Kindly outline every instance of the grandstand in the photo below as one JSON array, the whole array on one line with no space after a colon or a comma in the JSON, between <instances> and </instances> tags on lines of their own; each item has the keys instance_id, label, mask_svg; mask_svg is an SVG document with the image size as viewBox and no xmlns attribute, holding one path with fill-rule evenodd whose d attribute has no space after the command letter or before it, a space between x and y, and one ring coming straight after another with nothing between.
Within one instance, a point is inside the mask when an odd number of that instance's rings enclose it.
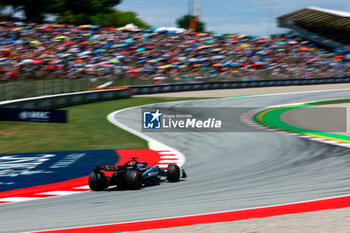
<instances>
[{"instance_id":1,"label":"grandstand","mask_svg":"<svg viewBox=\"0 0 350 233\"><path fill-rule=\"evenodd\" d=\"M350 12L339 11L335 10L324 9L315 7L307 7L278 17L278 26L290 29L294 32L301 35L309 40L321 45L332 49L336 51L340 51L344 49L344 47L350 45Z\"/></svg>"},{"instance_id":2,"label":"grandstand","mask_svg":"<svg viewBox=\"0 0 350 233\"><path fill-rule=\"evenodd\" d=\"M200 33L170 28L161 28L145 29L125 26L121 28L113 27L103 27L96 25L45 24L15 21L0 21L0 100L29 97L33 95L54 94L63 92L80 91L106 84L118 86L125 85L147 85L165 83L233 82L263 80L326 78L349 77L350 69L346 53L338 54L324 47L341 49L350 44L348 37L350 29L350 13L321 10L317 8L307 8L278 17L280 26L290 28L302 35L280 35L276 38L241 35L236 33L227 34ZM46 91L26 91L35 87Z\"/></svg>"}]
</instances>

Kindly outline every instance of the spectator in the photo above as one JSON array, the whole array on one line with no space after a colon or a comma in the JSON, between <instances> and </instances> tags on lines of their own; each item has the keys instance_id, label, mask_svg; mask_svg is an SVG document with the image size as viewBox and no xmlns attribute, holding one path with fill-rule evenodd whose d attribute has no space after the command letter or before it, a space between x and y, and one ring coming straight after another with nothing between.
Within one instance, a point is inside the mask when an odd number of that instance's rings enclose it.
<instances>
[{"instance_id":1,"label":"spectator","mask_svg":"<svg viewBox=\"0 0 350 233\"><path fill-rule=\"evenodd\" d=\"M228 81L266 79L327 77L349 75L349 66L342 63L342 57L317 47L313 44L300 38L290 36L278 38L250 37L242 35L215 35L204 33L185 32L181 33L170 32L166 33L160 33L150 30L140 30L132 31L109 27L105 28L82 26L9 22L0 22L0 79L10 80L17 78L43 77L58 78L97 78L101 77L109 79L123 72L129 79L152 80L157 77L166 77L162 82Z\"/></svg>"}]
</instances>

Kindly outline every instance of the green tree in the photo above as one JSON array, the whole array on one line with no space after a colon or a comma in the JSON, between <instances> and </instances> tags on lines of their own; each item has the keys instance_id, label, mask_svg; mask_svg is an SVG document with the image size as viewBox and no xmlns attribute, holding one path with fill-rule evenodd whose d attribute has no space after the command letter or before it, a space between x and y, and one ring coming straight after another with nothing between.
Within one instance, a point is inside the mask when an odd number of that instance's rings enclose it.
<instances>
[{"instance_id":1,"label":"green tree","mask_svg":"<svg viewBox=\"0 0 350 233\"><path fill-rule=\"evenodd\" d=\"M88 18L95 15L99 13L110 13L113 11L113 7L119 4L122 0L1 0L1 3L5 6L10 6L17 11L23 11L24 15L27 20L32 21L40 22L44 20L47 13L53 13L62 16L62 15L67 16L67 15L76 16L78 19L84 17Z\"/></svg>"},{"instance_id":2,"label":"green tree","mask_svg":"<svg viewBox=\"0 0 350 233\"><path fill-rule=\"evenodd\" d=\"M141 20L135 12L128 11L124 12L116 10L114 7L119 4L123 0L0 0L0 11L2 7L11 6L14 12L23 11L25 17L28 21L41 22L44 20L47 14L54 14L56 16L56 22L61 23L84 24L94 24L104 26L124 26L127 24L132 23L141 28L150 28L151 26Z\"/></svg>"},{"instance_id":3,"label":"green tree","mask_svg":"<svg viewBox=\"0 0 350 233\"><path fill-rule=\"evenodd\" d=\"M113 12L113 7L121 3L121 0L58 0L59 2L58 8L56 8L56 13L61 13L67 11L71 12L73 14L80 14L91 15L89 16L95 15L99 13L109 13ZM54 9L51 10L55 11Z\"/></svg>"},{"instance_id":4,"label":"green tree","mask_svg":"<svg viewBox=\"0 0 350 233\"><path fill-rule=\"evenodd\" d=\"M135 12L125 11L126 12L114 10L116 11L112 12L114 13L108 14L104 17L105 22L103 23L101 23L101 25L110 26L114 26L121 27L126 25L132 23L139 27L140 28L144 28L146 29L151 28L151 25L150 25L145 22L141 20Z\"/></svg>"},{"instance_id":5,"label":"green tree","mask_svg":"<svg viewBox=\"0 0 350 233\"><path fill-rule=\"evenodd\" d=\"M114 9L109 13L98 13L93 15L89 15L85 13L75 14L70 11L65 12L57 18L57 22L62 23L85 24L91 24L103 26L110 26L121 27L126 25L132 23L141 28L151 28L151 26L145 22L141 20L135 12L125 11L127 12L119 11Z\"/></svg>"},{"instance_id":6,"label":"green tree","mask_svg":"<svg viewBox=\"0 0 350 233\"><path fill-rule=\"evenodd\" d=\"M178 27L182 28L189 29L190 24L191 20L195 18L194 16L189 15L185 15L180 18L176 20L176 23ZM198 20L196 24L195 32L204 32L205 30L205 23L201 22L203 21Z\"/></svg>"},{"instance_id":7,"label":"green tree","mask_svg":"<svg viewBox=\"0 0 350 233\"><path fill-rule=\"evenodd\" d=\"M6 14L4 12L5 7L1 1L0 3L0 19L2 17L6 17Z\"/></svg>"},{"instance_id":8,"label":"green tree","mask_svg":"<svg viewBox=\"0 0 350 233\"><path fill-rule=\"evenodd\" d=\"M61 0L1 0L1 4L6 7L7 6L13 7L12 8L14 13L15 12L23 11L24 13L25 18L30 21L40 22L44 20L46 12L47 13L52 13L52 9L56 8L59 4Z\"/></svg>"}]
</instances>

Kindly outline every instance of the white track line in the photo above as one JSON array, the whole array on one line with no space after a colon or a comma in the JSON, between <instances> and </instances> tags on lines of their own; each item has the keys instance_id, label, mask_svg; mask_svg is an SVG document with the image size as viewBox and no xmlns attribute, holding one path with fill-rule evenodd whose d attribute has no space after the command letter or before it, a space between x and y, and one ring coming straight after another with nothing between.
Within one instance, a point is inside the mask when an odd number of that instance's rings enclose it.
<instances>
[{"instance_id":1,"label":"white track line","mask_svg":"<svg viewBox=\"0 0 350 233\"><path fill-rule=\"evenodd\" d=\"M159 154L174 154L170 151L161 151L163 152L159 152Z\"/></svg>"},{"instance_id":2,"label":"white track line","mask_svg":"<svg viewBox=\"0 0 350 233\"><path fill-rule=\"evenodd\" d=\"M184 155L180 152L172 147L171 147L160 142L146 135L127 126L118 121L115 116L119 113L132 109L139 108L145 106L145 105L142 106L140 106L123 109L110 113L107 117L108 120L115 125L147 141L148 143L149 148L156 151L163 151L159 153L161 153L164 151L170 151L166 153L169 154L174 154L174 157L176 157L178 161L177 164L180 167L184 164L186 159Z\"/></svg>"},{"instance_id":3,"label":"white track line","mask_svg":"<svg viewBox=\"0 0 350 233\"><path fill-rule=\"evenodd\" d=\"M176 159L176 156L174 155L172 156L160 156L160 159Z\"/></svg>"},{"instance_id":4,"label":"white track line","mask_svg":"<svg viewBox=\"0 0 350 233\"><path fill-rule=\"evenodd\" d=\"M86 191L52 191L48 192L38 193L38 195L46 195L61 196L69 195L74 194L85 192Z\"/></svg>"},{"instance_id":5,"label":"white track line","mask_svg":"<svg viewBox=\"0 0 350 233\"><path fill-rule=\"evenodd\" d=\"M11 203L18 202L30 201L34 200L43 199L40 197L9 197L7 198L2 198L1 197L0 202L7 202Z\"/></svg>"},{"instance_id":6,"label":"white track line","mask_svg":"<svg viewBox=\"0 0 350 233\"><path fill-rule=\"evenodd\" d=\"M90 190L90 189L89 185L84 185L86 186L82 186L73 188L74 189L85 189Z\"/></svg>"}]
</instances>

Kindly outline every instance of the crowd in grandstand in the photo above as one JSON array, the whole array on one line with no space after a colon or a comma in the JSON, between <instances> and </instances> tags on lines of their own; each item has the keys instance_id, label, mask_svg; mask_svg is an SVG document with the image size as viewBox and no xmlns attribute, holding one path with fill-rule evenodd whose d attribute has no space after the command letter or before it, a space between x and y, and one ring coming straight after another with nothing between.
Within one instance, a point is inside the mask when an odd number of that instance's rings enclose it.
<instances>
[{"instance_id":1,"label":"crowd in grandstand","mask_svg":"<svg viewBox=\"0 0 350 233\"><path fill-rule=\"evenodd\" d=\"M100 77L111 78L117 75L123 75L130 78L143 80L156 77L164 77L169 80L178 81L205 81L216 80L220 81L251 80L266 78L302 78L343 76L349 73L349 67L342 62L342 56L317 47L312 43L296 36L288 36L276 38L256 37L235 34L229 35L218 35L207 33L199 33L189 32L179 33L164 31L125 29L110 27L101 28L93 25L74 26L70 25L42 24L2 21L0 25L0 80L7 80L32 77L79 78L87 78Z\"/></svg>"},{"instance_id":2,"label":"crowd in grandstand","mask_svg":"<svg viewBox=\"0 0 350 233\"><path fill-rule=\"evenodd\" d=\"M344 45L350 45L350 31L349 29L341 28L332 28L323 26L311 25L298 25L300 26L306 30L307 30L310 32L315 33L320 35L324 35L324 37L325 37L338 42Z\"/></svg>"}]
</instances>

